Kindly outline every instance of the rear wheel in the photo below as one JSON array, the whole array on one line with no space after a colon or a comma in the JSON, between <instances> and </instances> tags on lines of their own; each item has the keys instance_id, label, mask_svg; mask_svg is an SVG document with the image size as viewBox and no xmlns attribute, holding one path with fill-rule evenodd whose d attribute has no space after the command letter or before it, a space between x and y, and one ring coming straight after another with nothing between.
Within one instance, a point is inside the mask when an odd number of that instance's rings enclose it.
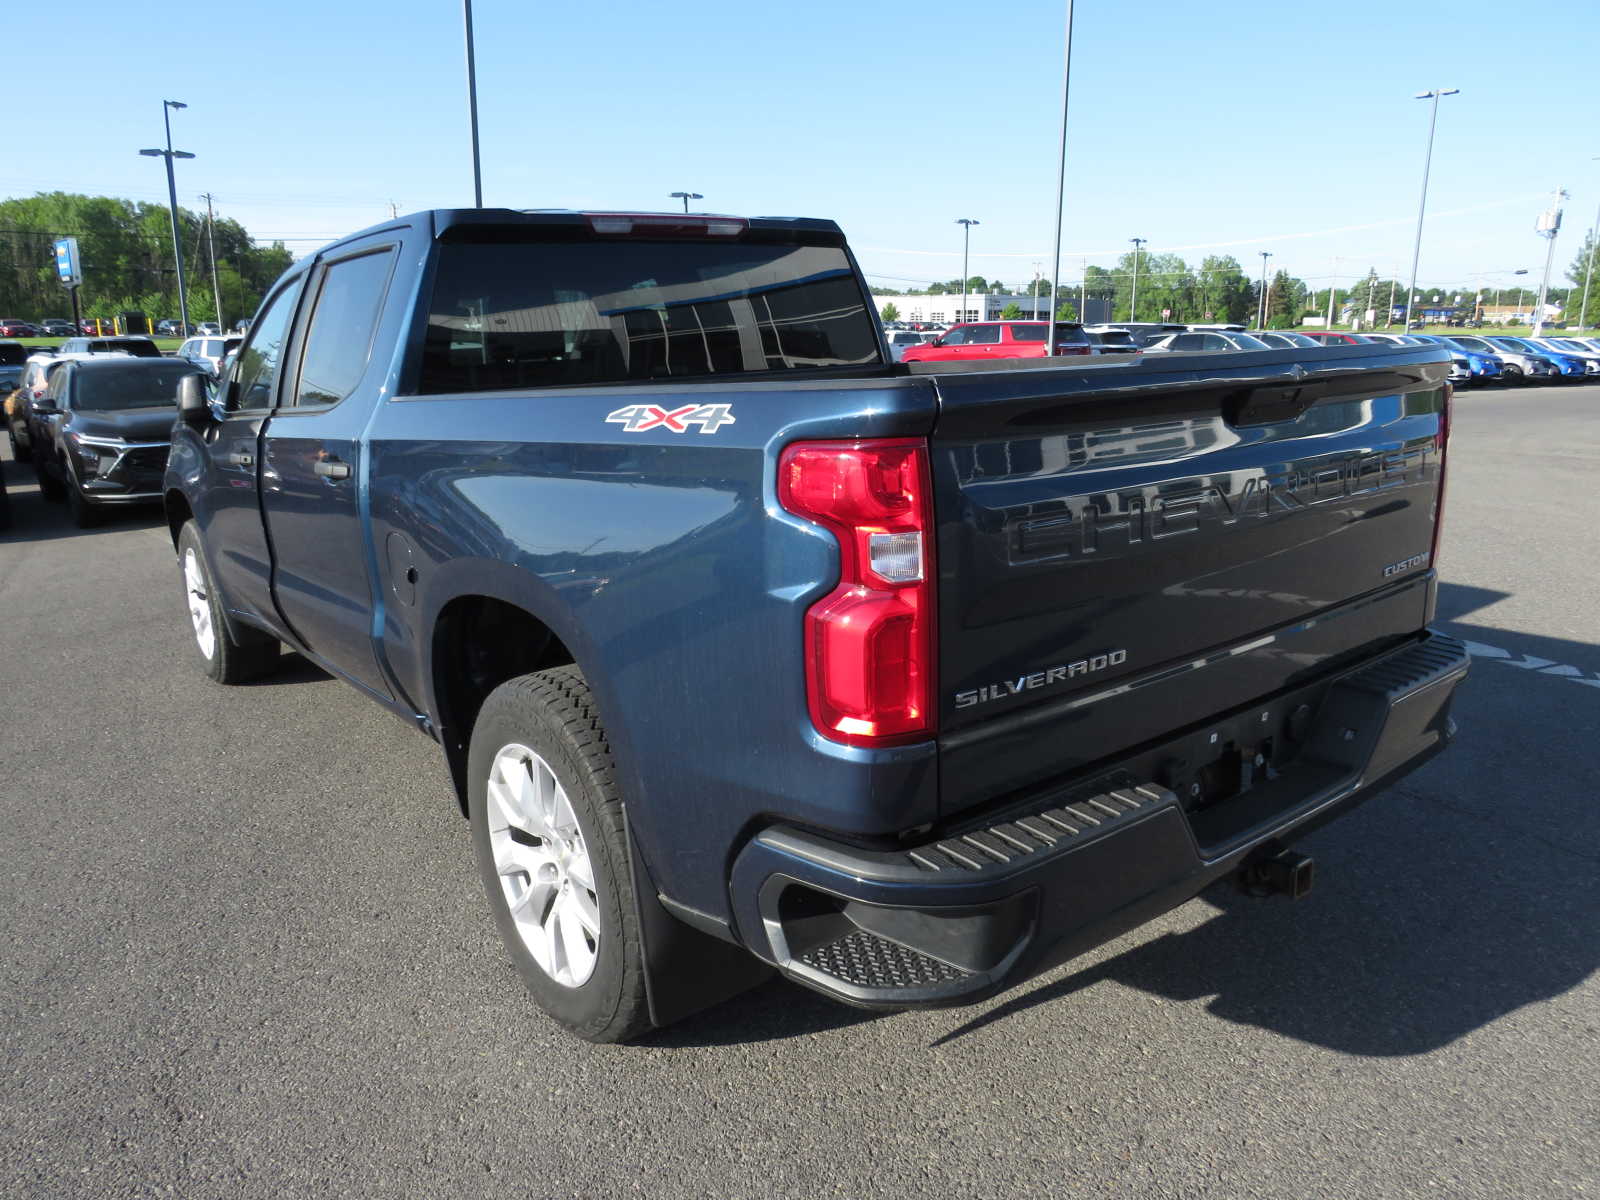
<instances>
[{"instance_id":1,"label":"rear wheel","mask_svg":"<svg viewBox=\"0 0 1600 1200\"><path fill-rule=\"evenodd\" d=\"M1508 363L1503 369L1503 382L1509 386L1520 386L1524 381L1524 372L1520 366Z\"/></svg>"},{"instance_id":2,"label":"rear wheel","mask_svg":"<svg viewBox=\"0 0 1600 1200\"><path fill-rule=\"evenodd\" d=\"M257 678L273 668L280 658L280 643L269 635L248 626L239 625L236 634L230 634L220 599L212 583L196 523L191 520L184 525L179 535L178 550L186 603L197 648L205 674L221 684L239 684Z\"/></svg>"},{"instance_id":3,"label":"rear wheel","mask_svg":"<svg viewBox=\"0 0 1600 1200\"><path fill-rule=\"evenodd\" d=\"M571 1032L594 1042L621 1042L651 1029L646 1000L639 926L614 763L589 688L575 665L512 678L489 695L474 726L469 755L469 808L475 857L499 934L526 986L542 1009Z\"/></svg>"}]
</instances>

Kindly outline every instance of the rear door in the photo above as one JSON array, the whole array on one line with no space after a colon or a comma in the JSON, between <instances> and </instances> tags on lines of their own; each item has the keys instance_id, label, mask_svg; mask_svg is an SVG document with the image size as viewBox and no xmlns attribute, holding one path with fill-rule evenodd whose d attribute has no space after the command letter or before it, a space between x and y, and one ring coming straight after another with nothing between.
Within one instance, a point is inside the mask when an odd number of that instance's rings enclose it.
<instances>
[{"instance_id":1,"label":"rear door","mask_svg":"<svg viewBox=\"0 0 1600 1200\"><path fill-rule=\"evenodd\" d=\"M1178 353L1049 372L937 376L941 414L931 443L938 540L942 770L962 774L965 764L982 764L965 779L946 777L944 794L955 799L1031 770L1060 769L1210 715L1195 703L1243 703L1336 654L1422 627L1426 588L1378 621L1331 625L1315 654L1274 638L1353 601L1428 576L1440 467L1444 364L1433 346L1402 353L1357 346L1186 357ZM1176 708L1163 703L1163 678L1229 659L1233 664L1199 674L1213 689ZM1142 702L1102 725L1085 724L1090 708L1073 702L1122 689L1141 689ZM1011 728L1002 754L973 753L989 723Z\"/></svg>"},{"instance_id":2,"label":"rear door","mask_svg":"<svg viewBox=\"0 0 1600 1200\"><path fill-rule=\"evenodd\" d=\"M380 696L391 695L377 656L373 630L374 608L365 524L361 511L360 439L376 402L379 380L368 381L369 373L380 376L388 363L373 364L373 344L399 247L392 237L339 250L339 256L320 264L311 281L304 333L292 349L294 365L280 406L263 432L262 510L273 547L273 591L279 610L302 643L314 654Z\"/></svg>"}]
</instances>

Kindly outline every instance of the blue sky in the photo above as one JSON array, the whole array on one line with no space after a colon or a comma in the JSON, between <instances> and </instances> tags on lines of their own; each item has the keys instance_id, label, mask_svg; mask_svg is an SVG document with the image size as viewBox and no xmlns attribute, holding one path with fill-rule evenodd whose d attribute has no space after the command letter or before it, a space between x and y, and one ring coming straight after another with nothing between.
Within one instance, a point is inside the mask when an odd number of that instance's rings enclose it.
<instances>
[{"instance_id":1,"label":"blue sky","mask_svg":"<svg viewBox=\"0 0 1600 1200\"><path fill-rule=\"evenodd\" d=\"M1061 275L1075 278L1084 260L1108 266L1134 235L1195 262L1205 253L1232 253L1253 273L1268 249L1273 265L1314 281L1408 271L1429 106L1412 95L1437 85L1463 90L1441 102L1421 271L1424 285L1506 284L1517 267L1540 275L1545 245L1532 226L1558 183L1570 192L1553 283L1574 254L1600 200L1600 136L1595 130L1592 64L1600 28L1600 4L1525 10L1473 0L1321 6L1152 0L1133 6L1078 0ZM1027 0L996 6L948 1L714 5L634 2L582 5L476 0L484 201L493 207L671 208L671 190L701 191L708 211L833 217L843 225L874 283L910 285L960 274L960 217L974 217L972 272L1025 284L1051 251L1064 4ZM179 166L180 203L211 190L223 213L299 252L383 218L392 199L402 211L471 203L460 3L278 0L163 16L163 9L92 0L75 7L61 59L62 103L33 88L21 112L75 114L70 126L28 130L0 185L5 196L57 189L166 200L161 164L136 152L160 142L163 97L191 105L174 117L174 144L199 156Z\"/></svg>"}]
</instances>

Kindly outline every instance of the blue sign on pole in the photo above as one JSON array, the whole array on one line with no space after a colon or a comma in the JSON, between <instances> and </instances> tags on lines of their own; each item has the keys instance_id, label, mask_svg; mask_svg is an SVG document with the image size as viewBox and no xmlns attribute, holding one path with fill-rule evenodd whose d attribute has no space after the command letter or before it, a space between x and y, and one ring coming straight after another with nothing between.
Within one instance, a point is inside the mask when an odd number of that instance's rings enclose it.
<instances>
[{"instance_id":1,"label":"blue sign on pole","mask_svg":"<svg viewBox=\"0 0 1600 1200\"><path fill-rule=\"evenodd\" d=\"M67 287L76 287L82 283L78 244L75 237L68 237L55 241L54 245L56 266L61 282Z\"/></svg>"}]
</instances>

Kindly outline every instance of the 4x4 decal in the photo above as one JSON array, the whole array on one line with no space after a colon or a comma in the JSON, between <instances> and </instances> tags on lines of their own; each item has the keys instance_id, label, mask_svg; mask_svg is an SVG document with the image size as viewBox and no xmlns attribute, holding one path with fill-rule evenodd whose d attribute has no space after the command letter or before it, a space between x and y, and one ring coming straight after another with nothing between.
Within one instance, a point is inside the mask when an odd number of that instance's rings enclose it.
<instances>
[{"instance_id":1,"label":"4x4 decal","mask_svg":"<svg viewBox=\"0 0 1600 1200\"><path fill-rule=\"evenodd\" d=\"M690 425L699 425L701 434L713 434L724 425L736 422L729 404L687 405L669 410L653 405L635 404L614 410L605 418L606 422L622 424L625 432L634 433L660 428L676 433L687 432Z\"/></svg>"}]
</instances>

